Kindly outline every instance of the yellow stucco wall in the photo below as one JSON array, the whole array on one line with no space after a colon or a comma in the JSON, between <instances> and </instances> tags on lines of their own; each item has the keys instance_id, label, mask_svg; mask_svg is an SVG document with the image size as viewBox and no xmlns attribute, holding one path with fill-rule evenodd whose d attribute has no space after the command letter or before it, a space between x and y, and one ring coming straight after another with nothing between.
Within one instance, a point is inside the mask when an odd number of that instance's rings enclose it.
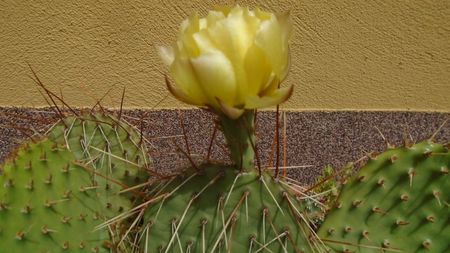
<instances>
[{"instance_id":1,"label":"yellow stucco wall","mask_svg":"<svg viewBox=\"0 0 450 253\"><path fill-rule=\"evenodd\" d=\"M295 95L283 108L306 110L391 110L450 111L450 1L442 0L360 1L349 0L323 1L314 0L257 1L236 1L242 5L258 6L275 11L291 10L295 24L294 39L292 45L292 68L286 83L296 84ZM235 1L124 0L84 1L29 1L3 0L0 4L0 106L44 106L45 102L40 96L31 78L27 63L31 64L46 85L54 91L63 93L65 99L73 106L89 106L111 89L103 102L106 106L115 107L119 106L122 87L127 86L125 105L129 107L152 107L167 94L162 77L163 70L153 45L164 45L174 42L179 23L195 10L202 14L217 4L230 4ZM182 105L169 96L158 107L177 107Z\"/></svg>"}]
</instances>

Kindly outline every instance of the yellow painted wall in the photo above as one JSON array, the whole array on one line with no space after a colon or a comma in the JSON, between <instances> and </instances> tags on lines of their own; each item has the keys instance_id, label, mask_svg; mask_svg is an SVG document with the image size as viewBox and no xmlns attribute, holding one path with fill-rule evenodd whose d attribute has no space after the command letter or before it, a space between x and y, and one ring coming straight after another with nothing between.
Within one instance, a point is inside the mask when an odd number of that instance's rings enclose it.
<instances>
[{"instance_id":1,"label":"yellow painted wall","mask_svg":"<svg viewBox=\"0 0 450 253\"><path fill-rule=\"evenodd\" d=\"M261 6L265 9L276 11L291 10L295 23L295 31L292 46L292 67L287 82L296 85L295 95L283 108L306 110L316 109L325 110L411 110L450 111L450 0L396 0L364 1L344 0L322 1L316 0L256 1L236 1L242 5ZM206 10L218 4L230 4L235 1L125 0L82 1L2 0L0 4L0 106L44 106L45 102L40 96L31 78L27 63L31 64L46 85L58 94L61 90L65 99L73 106L90 106L111 88L110 94L103 99L106 106L115 107L119 106L122 87L127 87L125 105L129 107L152 107L167 94L162 77L163 69L153 46L173 43L180 22L195 11L205 14ZM181 106L174 98L167 98L159 106L164 108Z\"/></svg>"}]
</instances>

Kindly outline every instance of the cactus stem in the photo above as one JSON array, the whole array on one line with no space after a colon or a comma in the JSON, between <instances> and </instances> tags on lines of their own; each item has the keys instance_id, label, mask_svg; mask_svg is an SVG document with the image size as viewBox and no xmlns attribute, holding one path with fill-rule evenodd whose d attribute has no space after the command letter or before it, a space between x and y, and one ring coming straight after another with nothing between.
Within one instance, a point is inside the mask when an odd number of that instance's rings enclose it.
<instances>
[{"instance_id":1,"label":"cactus stem","mask_svg":"<svg viewBox=\"0 0 450 253\"><path fill-rule=\"evenodd\" d=\"M246 111L242 116L237 119L231 119L225 116L220 116L220 121L221 129L224 134L225 138L226 138L232 160L239 170L249 170L254 168L255 149L254 146L255 141L254 126L254 120L255 114L253 110L251 111Z\"/></svg>"}]
</instances>

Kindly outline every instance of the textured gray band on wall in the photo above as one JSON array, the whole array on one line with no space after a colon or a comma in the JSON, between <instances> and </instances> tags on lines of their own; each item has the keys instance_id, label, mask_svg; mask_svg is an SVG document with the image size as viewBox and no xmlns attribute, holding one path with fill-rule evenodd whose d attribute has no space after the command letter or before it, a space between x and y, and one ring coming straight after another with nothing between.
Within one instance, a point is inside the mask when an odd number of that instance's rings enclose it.
<instances>
[{"instance_id":1,"label":"textured gray band on wall","mask_svg":"<svg viewBox=\"0 0 450 253\"><path fill-rule=\"evenodd\" d=\"M325 165L330 165L334 168L340 168L349 162L357 161L372 151L380 151L386 148L386 142L397 146L408 140L415 142L428 138L450 117L450 113L400 112L286 112L287 156L288 175L304 183L311 183ZM186 150L185 142L180 122L184 122L185 129L191 155L199 162L205 159L213 130L214 126L214 118L210 113L200 110L161 110L157 111L135 110L124 110L123 117L142 131L151 144L150 150L156 168L167 173L175 173L182 168L189 165L188 159L177 149ZM59 118L51 109L11 108L0 108L0 160L4 160L22 140L36 132L43 132ZM266 111L258 113L257 132L259 140L257 148L261 165L266 167L271 153L275 129L275 112ZM211 159L217 161L228 161L223 138L219 133L211 150ZM450 121L436 133L436 140L442 142L450 142ZM283 145L283 125L284 119L280 119L280 144ZM279 162L281 167L284 163L283 149L281 145Z\"/></svg>"}]
</instances>

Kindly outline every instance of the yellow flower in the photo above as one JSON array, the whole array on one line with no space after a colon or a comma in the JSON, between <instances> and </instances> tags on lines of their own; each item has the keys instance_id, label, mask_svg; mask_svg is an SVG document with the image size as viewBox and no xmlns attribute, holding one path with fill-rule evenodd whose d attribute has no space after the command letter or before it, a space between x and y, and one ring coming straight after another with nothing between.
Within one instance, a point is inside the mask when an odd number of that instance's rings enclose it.
<instances>
[{"instance_id":1,"label":"yellow flower","mask_svg":"<svg viewBox=\"0 0 450 253\"><path fill-rule=\"evenodd\" d=\"M196 14L182 23L177 42L173 47L160 47L160 54L164 62L170 66L170 72L176 84L172 85L167 81L170 92L181 101L198 106L206 106L223 113L232 118L238 118L245 110L271 106L279 104L287 100L292 93L293 87L280 88L279 84L286 76L289 66L289 42L292 26L289 14L277 15L257 9L252 11L247 8L238 7L210 11L205 18L199 18Z\"/></svg>"}]
</instances>

